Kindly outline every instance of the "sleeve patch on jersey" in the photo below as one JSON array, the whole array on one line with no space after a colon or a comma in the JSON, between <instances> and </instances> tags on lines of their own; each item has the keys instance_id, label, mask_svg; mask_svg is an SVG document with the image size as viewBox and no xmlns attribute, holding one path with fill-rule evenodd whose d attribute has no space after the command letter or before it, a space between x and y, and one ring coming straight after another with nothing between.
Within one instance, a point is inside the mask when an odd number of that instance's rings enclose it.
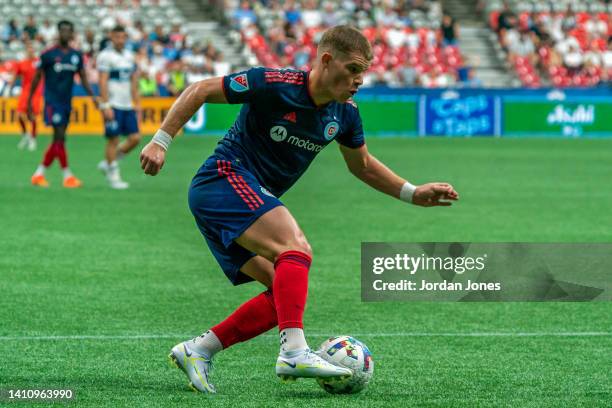
<instances>
[{"instance_id":1,"label":"sleeve patch on jersey","mask_svg":"<svg viewBox=\"0 0 612 408\"><path fill-rule=\"evenodd\" d=\"M244 73L231 78L230 81L230 87L233 91L238 92L244 92L249 90L249 86L248 82L247 75L248 74Z\"/></svg>"},{"instance_id":2,"label":"sleeve patch on jersey","mask_svg":"<svg viewBox=\"0 0 612 408\"><path fill-rule=\"evenodd\" d=\"M265 71L265 81L268 83L273 83L277 82L284 83L288 83L298 85L302 85L304 82L304 76L303 72L294 72L286 71L288 72L274 71Z\"/></svg>"}]
</instances>

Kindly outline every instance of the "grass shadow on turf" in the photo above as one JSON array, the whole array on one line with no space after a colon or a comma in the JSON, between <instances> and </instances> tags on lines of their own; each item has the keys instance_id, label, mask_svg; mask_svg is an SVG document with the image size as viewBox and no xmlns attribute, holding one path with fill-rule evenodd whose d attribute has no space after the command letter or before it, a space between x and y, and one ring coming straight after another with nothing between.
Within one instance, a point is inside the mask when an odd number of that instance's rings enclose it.
<instances>
[{"instance_id":1,"label":"grass shadow on turf","mask_svg":"<svg viewBox=\"0 0 612 408\"><path fill-rule=\"evenodd\" d=\"M284 399L288 398L297 399L295 398L312 399L320 399L322 400L332 398L336 398L340 396L334 395L328 393L321 389L317 390L288 390L276 390L275 397ZM347 397L346 395L339 397Z\"/></svg>"}]
</instances>

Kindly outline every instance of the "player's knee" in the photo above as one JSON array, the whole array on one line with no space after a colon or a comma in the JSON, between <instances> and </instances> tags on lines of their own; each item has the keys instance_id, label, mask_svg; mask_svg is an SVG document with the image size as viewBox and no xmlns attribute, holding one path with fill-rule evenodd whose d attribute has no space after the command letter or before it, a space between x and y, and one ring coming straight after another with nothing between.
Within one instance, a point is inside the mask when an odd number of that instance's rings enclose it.
<instances>
[{"instance_id":1,"label":"player's knee","mask_svg":"<svg viewBox=\"0 0 612 408\"><path fill-rule=\"evenodd\" d=\"M282 252L291 251L296 251L301 252L307 255L312 258L313 252L312 254L312 249L308 241L303 233L299 233L292 242L291 242L276 255L278 257Z\"/></svg>"},{"instance_id":2,"label":"player's knee","mask_svg":"<svg viewBox=\"0 0 612 408\"><path fill-rule=\"evenodd\" d=\"M301 244L301 248L300 251L306 254L310 257L312 258L313 254L312 249L309 243L306 239L305 236Z\"/></svg>"},{"instance_id":3,"label":"player's knee","mask_svg":"<svg viewBox=\"0 0 612 408\"><path fill-rule=\"evenodd\" d=\"M129 138L132 144L136 145L139 144L142 138L143 137L139 134L133 134L129 136Z\"/></svg>"}]
</instances>

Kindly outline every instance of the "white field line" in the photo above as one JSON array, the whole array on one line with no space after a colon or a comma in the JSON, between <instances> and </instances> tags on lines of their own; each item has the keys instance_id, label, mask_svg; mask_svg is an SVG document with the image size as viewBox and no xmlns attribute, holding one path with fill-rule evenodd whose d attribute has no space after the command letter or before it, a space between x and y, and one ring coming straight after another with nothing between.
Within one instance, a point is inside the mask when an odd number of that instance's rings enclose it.
<instances>
[{"instance_id":1,"label":"white field line","mask_svg":"<svg viewBox=\"0 0 612 408\"><path fill-rule=\"evenodd\" d=\"M612 336L612 332L460 332L454 333L450 332L446 333L426 332L394 332L390 333L355 333L350 335L356 337L369 338L386 337L595 337ZM103 341L108 340L136 340L159 339L187 339L193 337L193 334L138 334L134 335L50 335L28 336L0 336L0 341L21 341L40 340L44 341L89 340ZM311 336L324 337L329 334L313 333L307 333ZM272 337L276 338L278 336L271 334L267 334L260 337Z\"/></svg>"}]
</instances>

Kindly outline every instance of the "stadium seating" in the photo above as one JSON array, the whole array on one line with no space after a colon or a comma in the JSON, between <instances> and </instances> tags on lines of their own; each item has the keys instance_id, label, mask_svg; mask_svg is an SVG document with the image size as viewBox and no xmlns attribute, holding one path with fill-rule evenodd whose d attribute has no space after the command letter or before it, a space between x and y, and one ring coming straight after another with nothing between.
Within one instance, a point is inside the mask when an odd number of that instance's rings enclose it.
<instances>
[{"instance_id":1,"label":"stadium seating","mask_svg":"<svg viewBox=\"0 0 612 408\"><path fill-rule=\"evenodd\" d=\"M504 11L502 2L487 2L486 8L490 27L499 33L500 43L508 54L508 59L521 83L526 86L539 86L543 84L559 87L580 87L597 85L612 79L612 48L610 41L612 34L612 5L601 1L573 1L561 0L553 2L523 1L508 1L509 9ZM534 47L533 55L513 55L513 46L516 42L520 32L528 33ZM500 27L500 14L505 12L510 20L509 26Z\"/></svg>"},{"instance_id":2,"label":"stadium seating","mask_svg":"<svg viewBox=\"0 0 612 408\"><path fill-rule=\"evenodd\" d=\"M454 84L458 79L457 70L465 64L457 45L441 46L440 22L442 17L440 1L421 2L424 7L399 10L381 7L370 13L360 9L356 3L323 2L317 9L317 2L305 0L293 6L267 8L256 2L252 6L247 2L234 1L226 14L247 47L250 65L262 65L274 67L292 66L301 69L308 69L316 51L316 45L321 34L330 25L348 22L356 23L373 45L374 58L370 69L364 79L364 85L383 84L391 86L444 86Z\"/></svg>"},{"instance_id":3,"label":"stadium seating","mask_svg":"<svg viewBox=\"0 0 612 408\"><path fill-rule=\"evenodd\" d=\"M30 40L22 32L28 16L33 15L38 32L35 41L35 48L40 51L49 45L57 34L55 26L59 20L66 19L74 22L77 34L73 45L84 52L87 71L91 81L96 83L95 56L102 44L108 40L107 32L118 23L127 26L130 39L129 46L136 50L144 45L147 51L138 55L143 76L150 76L156 80L159 85L166 85L169 71L175 58L183 59L183 68L188 79L196 80L206 76L213 76L217 71L217 65L224 65L214 56L220 54L218 50L209 53L210 45L204 44L197 44L180 30L186 20L172 0L3 0L0 4L0 52L4 63L0 64L0 79L6 83L11 76L6 71L11 71L12 61L22 58L26 41ZM19 31L18 38L8 38L6 30L11 19L16 20ZM163 44L161 52L157 54L158 42ZM163 27L159 36L155 30L159 27ZM226 66L222 72L228 71Z\"/></svg>"}]
</instances>

